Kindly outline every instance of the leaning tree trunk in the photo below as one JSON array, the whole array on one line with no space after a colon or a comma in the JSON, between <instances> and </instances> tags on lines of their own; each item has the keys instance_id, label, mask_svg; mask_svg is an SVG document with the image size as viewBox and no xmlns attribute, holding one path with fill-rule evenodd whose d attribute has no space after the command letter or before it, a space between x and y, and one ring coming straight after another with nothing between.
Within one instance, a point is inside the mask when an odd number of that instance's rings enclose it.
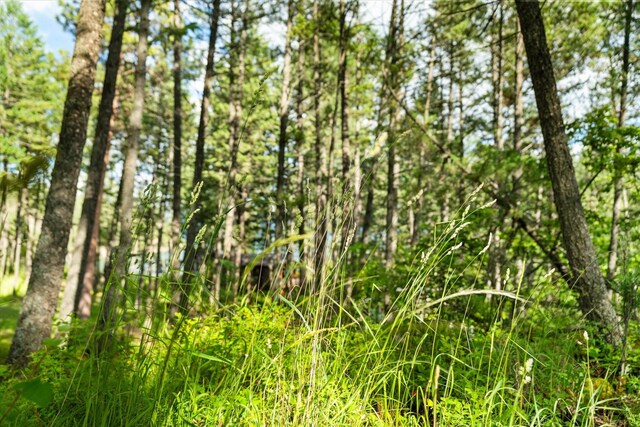
<instances>
[{"instance_id":1,"label":"leaning tree trunk","mask_svg":"<svg viewBox=\"0 0 640 427\"><path fill-rule=\"evenodd\" d=\"M34 258L33 268L9 353L8 362L17 366L24 366L29 360L31 353L38 350L43 340L49 337L62 278L76 194L77 183L87 132L87 127L95 78L105 6L105 0L82 0L78 16L76 41L70 69L70 77L63 115L60 136L47 199L41 234Z\"/></svg>"},{"instance_id":2,"label":"leaning tree trunk","mask_svg":"<svg viewBox=\"0 0 640 427\"><path fill-rule=\"evenodd\" d=\"M203 180L204 158L204 150L205 140L209 119L210 97L215 65L215 50L218 34L218 29L220 13L220 0L215 0L213 6L211 17L211 25L204 79L204 84L196 143L196 150L193 181L192 187L194 188ZM186 272L191 274L197 271L195 265L199 249L194 246L195 240L202 221L202 216L198 210L201 205L201 201L199 197L195 202L193 208L196 213L188 226L187 233L187 240L185 264L184 267ZM189 277L185 277L183 281L186 287L180 295L180 309L186 311L191 288ZM176 253L172 255L177 258L178 254ZM218 300L217 292L214 299Z\"/></svg>"},{"instance_id":3,"label":"leaning tree trunk","mask_svg":"<svg viewBox=\"0 0 640 427\"><path fill-rule=\"evenodd\" d=\"M564 245L575 282L575 288L578 292L580 308L587 318L600 324L604 329L603 334L606 341L618 346L622 340L622 334L615 311L608 296L604 278L598 264L596 253L588 228L580 198L580 194L564 127L563 118L550 54L548 49L544 25L538 1L516 0L516 6L521 25L543 136L548 168L552 183L556 208L560 222Z\"/></svg>"},{"instance_id":4,"label":"leaning tree trunk","mask_svg":"<svg viewBox=\"0 0 640 427\"><path fill-rule=\"evenodd\" d=\"M128 262L127 258L132 242L133 202L135 179L139 149L139 143L142 126L146 78L146 61L148 53L149 15L152 0L142 0L139 15L139 22L137 52L137 62L135 68L133 103L128 128L128 134L124 149L124 162L121 180L121 195L119 216L120 230L120 236L115 258L112 278L107 277L107 288L105 301L100 316L100 329L107 329L115 316L117 293L127 273ZM100 349L104 349L106 342L102 340Z\"/></svg>"},{"instance_id":5,"label":"leaning tree trunk","mask_svg":"<svg viewBox=\"0 0 640 427\"><path fill-rule=\"evenodd\" d=\"M72 256L72 261L60 308L60 319L65 320L72 312L82 319L86 319L90 316L92 290L95 267L90 264L95 263L102 196L111 140L111 128L116 102L116 88L117 78L121 57L121 51L124 32L128 0L118 0L116 13L114 19L105 70L105 74L98 114L83 204Z\"/></svg>"}]
</instances>

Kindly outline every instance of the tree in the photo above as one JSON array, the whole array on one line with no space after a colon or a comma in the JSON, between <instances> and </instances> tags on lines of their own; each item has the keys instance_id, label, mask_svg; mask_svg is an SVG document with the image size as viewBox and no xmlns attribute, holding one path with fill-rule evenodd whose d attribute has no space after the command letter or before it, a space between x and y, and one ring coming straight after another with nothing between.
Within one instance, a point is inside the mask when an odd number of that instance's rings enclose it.
<instances>
[{"instance_id":1,"label":"tree","mask_svg":"<svg viewBox=\"0 0 640 427\"><path fill-rule=\"evenodd\" d=\"M612 215L609 245L609 252L606 277L609 281L613 280L616 274L620 228L620 223L622 211L622 200L624 184L623 179L619 171L614 171L614 200L612 210ZM630 45L631 27L634 5L634 0L627 0L625 12L624 41L622 51L622 66L620 86L618 118L618 128L624 127L627 107L628 86L630 65Z\"/></svg>"},{"instance_id":2,"label":"tree","mask_svg":"<svg viewBox=\"0 0 640 427\"><path fill-rule=\"evenodd\" d=\"M314 116L315 120L314 127L315 178L316 200L316 207L314 237L314 290L319 290L322 281L325 259L327 232L327 187L326 182L328 174L327 165L327 154L326 147L322 140L321 103L322 84L321 75L320 21L319 6L319 0L314 0L313 7L313 21L314 25L313 40L313 62Z\"/></svg>"},{"instance_id":3,"label":"tree","mask_svg":"<svg viewBox=\"0 0 640 427\"><path fill-rule=\"evenodd\" d=\"M173 99L174 103L173 120L173 186L171 239L173 251L177 251L180 239L182 171L182 102L182 38L184 30L180 8L180 0L174 0L174 16L173 64ZM176 252L174 262L172 267L177 269L179 260ZM205 89L207 84L205 80Z\"/></svg>"},{"instance_id":4,"label":"tree","mask_svg":"<svg viewBox=\"0 0 640 427\"><path fill-rule=\"evenodd\" d=\"M284 193L285 179L285 161L287 145L287 130L289 115L289 108L291 93L291 63L292 49L291 47L294 12L293 0L288 0L287 27L285 45L283 69L283 79L282 90L279 109L280 120L278 144L278 166L276 184L276 198L277 204L276 227L276 238L283 238L283 232L286 228L286 210Z\"/></svg>"},{"instance_id":5,"label":"tree","mask_svg":"<svg viewBox=\"0 0 640 427\"><path fill-rule=\"evenodd\" d=\"M397 230L398 226L398 191L399 165L396 155L396 148L398 137L397 130L401 113L401 108L396 108L392 102L389 109L389 119L387 143L388 147L387 178L387 207L386 226L387 230L386 241L385 260L388 266L392 265L398 242ZM389 91L394 92L401 100L403 96L397 92L401 89L400 77L402 62L400 53L403 43L404 21L404 0L400 0L402 5L398 6L398 1L394 0L392 9L386 56L387 64L387 72L385 85L389 85Z\"/></svg>"},{"instance_id":6,"label":"tree","mask_svg":"<svg viewBox=\"0 0 640 427\"><path fill-rule=\"evenodd\" d=\"M550 54L548 49L544 25L538 1L515 0L521 27L543 135L547 164L554 194L554 200L561 227L563 241L579 297L580 308L586 317L598 323L604 330L604 336L611 344L620 345L622 338L622 334L615 311L609 299L603 275L598 265L596 253L588 228L580 198L580 194L566 136L561 108Z\"/></svg>"},{"instance_id":7,"label":"tree","mask_svg":"<svg viewBox=\"0 0 640 427\"><path fill-rule=\"evenodd\" d=\"M60 310L60 318L65 319L72 313L82 319L86 319L90 316L92 292L95 275L95 267L101 205L104 188L104 179L107 167L112 134L111 130L116 104L116 86L121 57L122 43L128 4L128 0L118 0L114 17L102 91L97 120L81 215L75 240L74 251Z\"/></svg>"},{"instance_id":8,"label":"tree","mask_svg":"<svg viewBox=\"0 0 640 427\"><path fill-rule=\"evenodd\" d=\"M220 0L215 0L210 14L210 33L207 54L207 61L205 69L204 83L196 143L196 150L193 181L192 186L193 190L202 182L205 156L204 150L206 134L209 122L211 90L215 67L215 50L218 34L218 29L220 14ZM188 226L187 233L187 241L185 263L185 271L192 275L197 272L197 263L199 247L194 245L198 231L202 224L203 216L201 210L202 201L199 197L195 203L194 210L195 214ZM190 293L190 285L183 291L179 299L181 310L186 312ZM214 292L216 301L219 297L219 288ZM190 283L192 278L185 277L185 282Z\"/></svg>"},{"instance_id":9,"label":"tree","mask_svg":"<svg viewBox=\"0 0 640 427\"><path fill-rule=\"evenodd\" d=\"M149 16L152 0L142 0L139 14L138 41L136 51L137 61L135 66L133 104L127 129L127 137L124 148L124 161L120 185L121 189L120 209L118 213L118 220L120 224L119 243L113 262L113 270L107 269L107 290L103 306L100 315L100 326L103 330L113 320L120 284L125 281L129 262L127 258L131 248L132 242L133 207L135 179L139 152L139 144L143 121L147 67L146 63L148 52L148 36L150 23Z\"/></svg>"},{"instance_id":10,"label":"tree","mask_svg":"<svg viewBox=\"0 0 640 427\"><path fill-rule=\"evenodd\" d=\"M71 66L71 71L64 109L59 141L47 199L41 234L34 258L31 276L8 357L8 362L17 366L26 366L30 356L50 334L64 267L64 263L75 201L78 176L82 159L82 152L86 141L87 127L95 78L105 6L104 0L82 0L78 16L76 41Z\"/></svg>"}]
</instances>

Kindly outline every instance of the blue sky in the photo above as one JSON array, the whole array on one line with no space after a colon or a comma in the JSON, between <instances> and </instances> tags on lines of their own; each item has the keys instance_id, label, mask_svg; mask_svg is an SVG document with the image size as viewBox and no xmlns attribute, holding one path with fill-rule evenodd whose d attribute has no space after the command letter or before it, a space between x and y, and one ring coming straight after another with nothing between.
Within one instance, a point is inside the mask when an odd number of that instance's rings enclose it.
<instances>
[{"instance_id":1,"label":"blue sky","mask_svg":"<svg viewBox=\"0 0 640 427\"><path fill-rule=\"evenodd\" d=\"M60 11L60 7L57 0L21 0L24 10L31 18L38 27L38 32L45 43L47 50L53 52L57 52L62 49L72 53L74 40L71 34L64 32L61 25L55 20Z\"/></svg>"}]
</instances>

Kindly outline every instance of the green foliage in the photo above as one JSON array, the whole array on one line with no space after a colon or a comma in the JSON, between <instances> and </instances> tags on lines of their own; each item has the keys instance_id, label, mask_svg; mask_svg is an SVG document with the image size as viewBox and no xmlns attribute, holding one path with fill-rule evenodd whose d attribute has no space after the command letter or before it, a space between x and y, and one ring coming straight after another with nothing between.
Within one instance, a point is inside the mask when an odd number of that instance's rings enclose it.
<instances>
[{"instance_id":1,"label":"green foliage","mask_svg":"<svg viewBox=\"0 0 640 427\"><path fill-rule=\"evenodd\" d=\"M125 300L126 308L111 348L98 356L93 347L95 328L92 322L74 322L69 330L61 331L63 339L49 340L24 373L4 372L5 380L0 386L0 413L7 425L99 426L306 425L416 426L437 423L444 426L597 425L603 422L634 425L639 383L635 366L626 377L615 376L618 352L589 338L591 326L579 317L571 291L559 289L553 274L538 274L532 282L506 273L504 293L492 295L491 305L484 302L487 290L466 287L479 272L471 266L482 259L483 249L472 257L460 248L470 243L468 227L476 214L463 211L431 241L398 255L396 267L388 270L375 262L366 263L351 301L342 300L345 283L331 275L318 292L290 299L273 292L203 312L196 318L178 317L167 327L163 303L136 312L135 299ZM637 324L630 331L628 361L633 367L640 356ZM391 293L390 309L383 306L385 291ZM162 280L162 287L171 287L170 280Z\"/></svg>"},{"instance_id":2,"label":"green foliage","mask_svg":"<svg viewBox=\"0 0 640 427\"><path fill-rule=\"evenodd\" d=\"M633 175L637 169L640 159L640 127L631 125L627 126L619 126L617 118L612 115L610 108L600 108L586 115L584 119L573 124L570 128L570 134L577 141L583 144L585 149L583 156L585 163L591 170L596 172L606 170L615 175Z\"/></svg>"}]
</instances>

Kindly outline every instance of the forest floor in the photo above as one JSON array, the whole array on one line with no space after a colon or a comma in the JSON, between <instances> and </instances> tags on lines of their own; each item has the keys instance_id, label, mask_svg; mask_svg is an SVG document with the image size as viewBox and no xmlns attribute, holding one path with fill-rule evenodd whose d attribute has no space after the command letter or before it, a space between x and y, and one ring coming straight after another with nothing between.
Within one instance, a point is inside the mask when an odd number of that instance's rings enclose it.
<instances>
[{"instance_id":1,"label":"forest floor","mask_svg":"<svg viewBox=\"0 0 640 427\"><path fill-rule=\"evenodd\" d=\"M354 278L345 278L335 264L314 293L287 286L292 269L281 266L283 273L267 292L248 292L242 283L235 298L230 284L223 284L220 305L210 305L210 290L204 277L194 279L189 316L169 315L177 273L167 272L157 279L131 274L120 288L118 316L112 327L100 332L97 320L101 295L96 295L91 319L65 324L54 320L54 339L47 339L24 371L0 363L0 426L58 426L62 427L159 426L292 426L425 426L454 427L525 426L640 427L640 322L630 322L627 345L628 373L620 374L621 351L599 340L597 329L578 312L575 294L544 270L528 280L506 273L502 291L483 288L483 261L458 248L456 227L450 227L450 235L428 248L399 257L392 269L377 261L368 262ZM0 297L0 359L6 355L19 312L20 298L7 295Z\"/></svg>"},{"instance_id":2,"label":"forest floor","mask_svg":"<svg viewBox=\"0 0 640 427\"><path fill-rule=\"evenodd\" d=\"M8 353L11 342L18 318L22 299L21 297L10 295L3 296L0 296L0 361L4 361Z\"/></svg>"},{"instance_id":3,"label":"forest floor","mask_svg":"<svg viewBox=\"0 0 640 427\"><path fill-rule=\"evenodd\" d=\"M58 328L57 339L48 341L27 370L13 373L6 364L0 368L0 425L17 426L262 426L434 426L477 426L596 426L640 427L640 376L637 350L632 351L632 373L623 379L615 373L619 355L590 336L578 314L550 306L530 307L516 314L513 320L480 308L505 306L499 313L515 312L506 299L486 305L485 296L455 291L440 300L432 311L409 309L410 296L404 295L404 306L396 306L394 317L385 317L371 298L361 298L341 306L327 294L290 300L278 293L257 296L253 301L200 311L168 323L162 314L166 306L159 304L151 322L134 309L134 295L127 296L127 309L116 326L110 348L98 355L92 342L97 338L94 319ZM0 300L1 348L5 355L18 312L19 299L6 297ZM640 337L636 328L631 335L635 350ZM544 296L555 289L539 289Z\"/></svg>"}]
</instances>

